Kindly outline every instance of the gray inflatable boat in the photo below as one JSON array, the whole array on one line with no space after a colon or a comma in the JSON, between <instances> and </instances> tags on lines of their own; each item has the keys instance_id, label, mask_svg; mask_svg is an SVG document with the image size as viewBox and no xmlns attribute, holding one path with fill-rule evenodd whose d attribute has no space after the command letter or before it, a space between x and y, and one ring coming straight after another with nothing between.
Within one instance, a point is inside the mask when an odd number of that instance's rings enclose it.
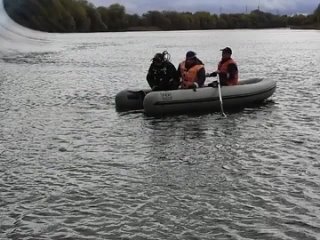
<instances>
[{"instance_id":1,"label":"gray inflatable boat","mask_svg":"<svg viewBox=\"0 0 320 240\"><path fill-rule=\"evenodd\" d=\"M217 87L202 87L204 88L190 89L181 89L169 91L151 91L150 89L138 90L124 90L118 93L115 99L117 111L143 110L146 114L151 116L169 114L187 113L220 111L221 107L219 97L219 92ZM233 109L237 109L245 107L249 105L260 103L264 101L274 93L276 88L276 84L275 80L256 78L240 81L238 86L221 86L221 93L224 110Z\"/></svg>"}]
</instances>

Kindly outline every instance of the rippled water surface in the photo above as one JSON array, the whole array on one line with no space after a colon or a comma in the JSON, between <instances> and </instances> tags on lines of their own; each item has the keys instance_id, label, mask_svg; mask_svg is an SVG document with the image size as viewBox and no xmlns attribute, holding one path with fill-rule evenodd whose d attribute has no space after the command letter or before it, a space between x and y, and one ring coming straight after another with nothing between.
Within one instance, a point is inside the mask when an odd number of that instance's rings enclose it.
<instances>
[{"instance_id":1,"label":"rippled water surface","mask_svg":"<svg viewBox=\"0 0 320 240\"><path fill-rule=\"evenodd\" d=\"M69 35L37 34L23 30L23 36L13 33L10 40L6 39L8 29L1 28L0 87L0 239L247 239L320 239L320 167L319 156L320 44L320 31L280 30L251 30L74 34ZM230 113L224 119L217 113L198 115L183 115L159 118L146 117L143 113L116 113L114 102L116 93L126 88L147 88L145 77L152 55L158 51L169 50L175 66L182 60L186 51L195 50L206 65L207 70L213 71L220 57L219 48L231 46L240 69L241 78L260 77L276 79L278 88L266 105Z\"/></svg>"}]
</instances>

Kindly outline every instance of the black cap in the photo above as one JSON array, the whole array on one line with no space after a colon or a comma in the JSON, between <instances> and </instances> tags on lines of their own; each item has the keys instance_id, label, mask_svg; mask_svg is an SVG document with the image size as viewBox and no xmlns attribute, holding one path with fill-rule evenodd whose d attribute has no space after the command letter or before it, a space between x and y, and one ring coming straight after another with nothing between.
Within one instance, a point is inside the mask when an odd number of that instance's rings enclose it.
<instances>
[{"instance_id":1,"label":"black cap","mask_svg":"<svg viewBox=\"0 0 320 240\"><path fill-rule=\"evenodd\" d=\"M186 59L191 59L196 57L196 53L192 51L188 51L186 54Z\"/></svg>"},{"instance_id":2,"label":"black cap","mask_svg":"<svg viewBox=\"0 0 320 240\"><path fill-rule=\"evenodd\" d=\"M155 62L163 62L164 60L163 54L161 53L156 53L152 60Z\"/></svg>"},{"instance_id":3,"label":"black cap","mask_svg":"<svg viewBox=\"0 0 320 240\"><path fill-rule=\"evenodd\" d=\"M225 49L220 49L220 51L222 51L224 53L232 54L232 52L231 48L227 47L223 48Z\"/></svg>"}]
</instances>

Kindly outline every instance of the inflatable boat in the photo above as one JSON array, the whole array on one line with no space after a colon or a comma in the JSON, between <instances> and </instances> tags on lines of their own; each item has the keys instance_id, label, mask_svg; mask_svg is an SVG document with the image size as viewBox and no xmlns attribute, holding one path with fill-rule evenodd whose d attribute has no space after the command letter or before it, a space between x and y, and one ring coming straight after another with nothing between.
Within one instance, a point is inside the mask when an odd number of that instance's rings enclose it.
<instances>
[{"instance_id":1,"label":"inflatable boat","mask_svg":"<svg viewBox=\"0 0 320 240\"><path fill-rule=\"evenodd\" d=\"M191 89L182 89L167 91L152 91L149 89L124 90L118 93L115 98L115 102L117 111L143 110L146 114L151 116L169 114L189 113L200 112L212 112L221 110L221 100L222 98L223 107L225 110L242 108L254 104L261 103L271 96L272 96L276 88L276 83L274 80L258 78L254 78L240 81L238 85L232 86L221 86L221 98L219 100L219 88L206 86L201 88Z\"/></svg>"}]
</instances>

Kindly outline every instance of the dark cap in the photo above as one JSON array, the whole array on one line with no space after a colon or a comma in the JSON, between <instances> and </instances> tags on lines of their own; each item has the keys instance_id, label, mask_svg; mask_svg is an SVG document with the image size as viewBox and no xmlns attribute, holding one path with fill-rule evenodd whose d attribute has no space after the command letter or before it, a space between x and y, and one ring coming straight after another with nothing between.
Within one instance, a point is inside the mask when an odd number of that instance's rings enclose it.
<instances>
[{"instance_id":1,"label":"dark cap","mask_svg":"<svg viewBox=\"0 0 320 240\"><path fill-rule=\"evenodd\" d=\"M159 53L156 53L152 60L155 62L159 62L159 63L164 61L164 59L163 54Z\"/></svg>"},{"instance_id":2,"label":"dark cap","mask_svg":"<svg viewBox=\"0 0 320 240\"><path fill-rule=\"evenodd\" d=\"M188 51L186 54L186 59L191 59L196 57L196 53L192 51Z\"/></svg>"},{"instance_id":3,"label":"dark cap","mask_svg":"<svg viewBox=\"0 0 320 240\"><path fill-rule=\"evenodd\" d=\"M224 53L232 54L232 52L231 48L227 47L223 49L220 49L220 51L222 51Z\"/></svg>"}]
</instances>

